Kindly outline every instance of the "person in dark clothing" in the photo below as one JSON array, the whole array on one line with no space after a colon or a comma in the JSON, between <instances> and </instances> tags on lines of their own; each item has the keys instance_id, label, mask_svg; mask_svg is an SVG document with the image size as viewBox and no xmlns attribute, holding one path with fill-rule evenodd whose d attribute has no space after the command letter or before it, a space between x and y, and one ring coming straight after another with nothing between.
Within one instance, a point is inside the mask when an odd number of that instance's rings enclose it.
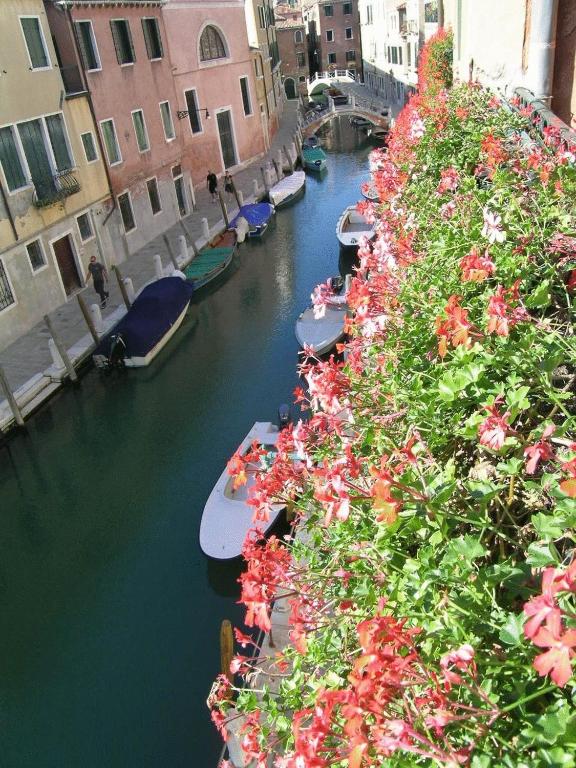
<instances>
[{"instance_id":1,"label":"person in dark clothing","mask_svg":"<svg viewBox=\"0 0 576 768\"><path fill-rule=\"evenodd\" d=\"M216 176L213 171L209 171L207 178L207 186L210 193L212 197L212 201L215 202L217 198L217 193L218 181Z\"/></svg>"},{"instance_id":2,"label":"person in dark clothing","mask_svg":"<svg viewBox=\"0 0 576 768\"><path fill-rule=\"evenodd\" d=\"M227 170L224 177L224 188L229 197L233 195L234 191L234 183L231 174Z\"/></svg>"},{"instance_id":3,"label":"person in dark clothing","mask_svg":"<svg viewBox=\"0 0 576 768\"><path fill-rule=\"evenodd\" d=\"M108 276L107 271L104 265L96 261L96 256L91 256L86 277L86 283L92 276L95 291L100 297L100 304L103 309L106 305L109 294L105 289L104 283L108 281Z\"/></svg>"}]
</instances>

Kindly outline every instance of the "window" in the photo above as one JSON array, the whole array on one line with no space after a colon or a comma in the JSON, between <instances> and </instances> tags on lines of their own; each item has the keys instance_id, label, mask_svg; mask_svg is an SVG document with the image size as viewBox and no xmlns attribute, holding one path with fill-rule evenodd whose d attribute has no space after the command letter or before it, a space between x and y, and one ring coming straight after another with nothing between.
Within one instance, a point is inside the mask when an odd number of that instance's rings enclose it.
<instances>
[{"instance_id":1,"label":"window","mask_svg":"<svg viewBox=\"0 0 576 768\"><path fill-rule=\"evenodd\" d=\"M142 18L142 25L148 58L151 60L157 60L163 58L163 49L160 30L158 20L156 17L149 17L147 18Z\"/></svg>"},{"instance_id":2,"label":"window","mask_svg":"<svg viewBox=\"0 0 576 768\"><path fill-rule=\"evenodd\" d=\"M113 119L109 119L101 122L101 129L104 143L106 150L108 161L111 166L116 164L122 162L122 158L116 135Z\"/></svg>"},{"instance_id":3,"label":"window","mask_svg":"<svg viewBox=\"0 0 576 768\"><path fill-rule=\"evenodd\" d=\"M81 138L83 146L86 159L88 163L95 162L98 158L93 134L90 132L81 134Z\"/></svg>"},{"instance_id":4,"label":"window","mask_svg":"<svg viewBox=\"0 0 576 768\"><path fill-rule=\"evenodd\" d=\"M53 153L57 171L60 172L71 169L74 164L69 149L65 129L63 118L61 114L55 114L45 118L49 138Z\"/></svg>"},{"instance_id":5,"label":"window","mask_svg":"<svg viewBox=\"0 0 576 768\"><path fill-rule=\"evenodd\" d=\"M299 76L299 82L301 83L305 83L306 81L306 76Z\"/></svg>"},{"instance_id":6,"label":"window","mask_svg":"<svg viewBox=\"0 0 576 768\"><path fill-rule=\"evenodd\" d=\"M88 241L94 238L94 232L91 219L89 212L85 212L87 213L82 214L77 217L77 223L81 239L83 243Z\"/></svg>"},{"instance_id":7,"label":"window","mask_svg":"<svg viewBox=\"0 0 576 768\"><path fill-rule=\"evenodd\" d=\"M35 16L20 17L20 22L25 40L29 58L32 69L46 69L51 68L43 32L41 26L39 17Z\"/></svg>"},{"instance_id":8,"label":"window","mask_svg":"<svg viewBox=\"0 0 576 768\"><path fill-rule=\"evenodd\" d=\"M433 0L425 3L425 23L438 23L438 5L437 0Z\"/></svg>"},{"instance_id":9,"label":"window","mask_svg":"<svg viewBox=\"0 0 576 768\"><path fill-rule=\"evenodd\" d=\"M325 5L324 8L324 13L326 17L332 17L333 15L333 5Z\"/></svg>"},{"instance_id":10,"label":"window","mask_svg":"<svg viewBox=\"0 0 576 768\"><path fill-rule=\"evenodd\" d=\"M248 82L248 77L240 77L240 83L242 98L245 117L252 114L252 109L250 100L250 96Z\"/></svg>"},{"instance_id":11,"label":"window","mask_svg":"<svg viewBox=\"0 0 576 768\"><path fill-rule=\"evenodd\" d=\"M92 23L89 19L75 22L76 36L84 69L87 71L95 71L101 69L101 64L94 34Z\"/></svg>"},{"instance_id":12,"label":"window","mask_svg":"<svg viewBox=\"0 0 576 768\"><path fill-rule=\"evenodd\" d=\"M13 192L28 185L26 174L19 150L15 140L14 129L11 125L0 129L0 159L9 191Z\"/></svg>"},{"instance_id":13,"label":"window","mask_svg":"<svg viewBox=\"0 0 576 768\"><path fill-rule=\"evenodd\" d=\"M396 45L391 47L392 58L392 62L393 64L397 64L398 62L397 49Z\"/></svg>"},{"instance_id":14,"label":"window","mask_svg":"<svg viewBox=\"0 0 576 768\"><path fill-rule=\"evenodd\" d=\"M348 50L350 51L346 51L345 58L346 56L346 62L355 61L356 59L356 55L355 50Z\"/></svg>"},{"instance_id":15,"label":"window","mask_svg":"<svg viewBox=\"0 0 576 768\"><path fill-rule=\"evenodd\" d=\"M261 29L265 29L266 27L266 18L265 11L263 7L264 6L259 5L258 7L259 23Z\"/></svg>"},{"instance_id":16,"label":"window","mask_svg":"<svg viewBox=\"0 0 576 768\"><path fill-rule=\"evenodd\" d=\"M208 61L227 57L226 50L223 39L219 31L213 25L208 25L204 30L200 39L200 57L201 61Z\"/></svg>"},{"instance_id":17,"label":"window","mask_svg":"<svg viewBox=\"0 0 576 768\"><path fill-rule=\"evenodd\" d=\"M296 30L294 33L294 40L295 44L301 44L303 41L303 34L302 30Z\"/></svg>"},{"instance_id":18,"label":"window","mask_svg":"<svg viewBox=\"0 0 576 768\"><path fill-rule=\"evenodd\" d=\"M345 38L348 39L352 39L353 37L353 32L352 28L345 28Z\"/></svg>"},{"instance_id":19,"label":"window","mask_svg":"<svg viewBox=\"0 0 576 768\"><path fill-rule=\"evenodd\" d=\"M410 67L411 67L411 44L409 41L407 44L407 66Z\"/></svg>"},{"instance_id":20,"label":"window","mask_svg":"<svg viewBox=\"0 0 576 768\"><path fill-rule=\"evenodd\" d=\"M335 64L337 60L336 53L328 53L328 63L331 64Z\"/></svg>"},{"instance_id":21,"label":"window","mask_svg":"<svg viewBox=\"0 0 576 768\"><path fill-rule=\"evenodd\" d=\"M150 146L144 118L143 111L141 110L136 110L131 113L138 146L140 153L150 150Z\"/></svg>"},{"instance_id":22,"label":"window","mask_svg":"<svg viewBox=\"0 0 576 768\"><path fill-rule=\"evenodd\" d=\"M26 245L26 249L31 266L33 271L36 271L46 265L46 261L40 240L36 240Z\"/></svg>"},{"instance_id":23,"label":"window","mask_svg":"<svg viewBox=\"0 0 576 768\"><path fill-rule=\"evenodd\" d=\"M305 65L305 53L303 52L297 52L297 66L300 67L304 67Z\"/></svg>"},{"instance_id":24,"label":"window","mask_svg":"<svg viewBox=\"0 0 576 768\"><path fill-rule=\"evenodd\" d=\"M0 259L0 311L15 303L14 296L11 289L7 274L2 261Z\"/></svg>"},{"instance_id":25,"label":"window","mask_svg":"<svg viewBox=\"0 0 576 768\"><path fill-rule=\"evenodd\" d=\"M170 105L168 101L166 101L159 104L162 121L165 135L166 141L172 141L175 137L175 133L171 111Z\"/></svg>"},{"instance_id":26,"label":"window","mask_svg":"<svg viewBox=\"0 0 576 768\"><path fill-rule=\"evenodd\" d=\"M398 62L400 65L404 62L402 62L403 57L402 52L402 48L400 47L398 47Z\"/></svg>"},{"instance_id":27,"label":"window","mask_svg":"<svg viewBox=\"0 0 576 768\"><path fill-rule=\"evenodd\" d=\"M373 16L372 5L367 5L366 8L366 23L368 24L372 24L373 22Z\"/></svg>"},{"instance_id":28,"label":"window","mask_svg":"<svg viewBox=\"0 0 576 768\"><path fill-rule=\"evenodd\" d=\"M129 191L118 196L118 203L124 227L126 234L136 228Z\"/></svg>"},{"instance_id":29,"label":"window","mask_svg":"<svg viewBox=\"0 0 576 768\"><path fill-rule=\"evenodd\" d=\"M262 77L261 72L260 59L255 57L254 61L255 73L257 78Z\"/></svg>"},{"instance_id":30,"label":"window","mask_svg":"<svg viewBox=\"0 0 576 768\"><path fill-rule=\"evenodd\" d=\"M156 178L152 178L146 182L151 208L153 215L159 214L162 210L161 202Z\"/></svg>"},{"instance_id":31,"label":"window","mask_svg":"<svg viewBox=\"0 0 576 768\"><path fill-rule=\"evenodd\" d=\"M197 104L196 89L185 91L186 107L189 114L189 120L191 129L193 134L202 132L202 126Z\"/></svg>"},{"instance_id":32,"label":"window","mask_svg":"<svg viewBox=\"0 0 576 768\"><path fill-rule=\"evenodd\" d=\"M352 13L352 3L350 2L345 2L343 5L343 14L346 15L351 15Z\"/></svg>"},{"instance_id":33,"label":"window","mask_svg":"<svg viewBox=\"0 0 576 768\"><path fill-rule=\"evenodd\" d=\"M175 192L181 218L187 215L187 206L181 166L177 165L172 168L172 176L173 176Z\"/></svg>"},{"instance_id":34,"label":"window","mask_svg":"<svg viewBox=\"0 0 576 768\"><path fill-rule=\"evenodd\" d=\"M333 30L326 30L326 41L329 42L333 42L334 40L334 34Z\"/></svg>"},{"instance_id":35,"label":"window","mask_svg":"<svg viewBox=\"0 0 576 768\"><path fill-rule=\"evenodd\" d=\"M269 48L269 52L271 60L271 65L273 69L279 64L280 60L279 50L277 41L275 40L270 43Z\"/></svg>"},{"instance_id":36,"label":"window","mask_svg":"<svg viewBox=\"0 0 576 768\"><path fill-rule=\"evenodd\" d=\"M128 20L123 19L118 20L111 20L110 22L113 40L116 52L117 60L120 65L131 64L135 62L135 56L132 39Z\"/></svg>"}]
</instances>

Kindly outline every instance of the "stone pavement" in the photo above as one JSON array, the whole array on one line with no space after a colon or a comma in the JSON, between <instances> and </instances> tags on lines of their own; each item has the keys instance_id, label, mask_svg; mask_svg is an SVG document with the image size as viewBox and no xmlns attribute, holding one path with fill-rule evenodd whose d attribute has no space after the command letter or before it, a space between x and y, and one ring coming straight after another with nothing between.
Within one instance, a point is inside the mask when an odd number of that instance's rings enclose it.
<instances>
[{"instance_id":1,"label":"stone pavement","mask_svg":"<svg viewBox=\"0 0 576 768\"><path fill-rule=\"evenodd\" d=\"M160 254L164 266L169 266L172 262L163 236L167 237L174 255L179 252L179 237L186 233L188 242L192 239L201 247L205 241L202 228L202 219L207 218L212 237L225 228L220 205L212 202L206 188L195 190L196 198L194 209L181 223L174 226L119 264L123 278L131 278L136 292L156 277L153 255ZM0 353L0 362L12 391L16 391L28 382L49 369L53 362L49 347L50 333L42 321ZM280 126L265 157L258 159L234 175L236 189L242 191L246 202L254 195L254 180L258 181L258 195L263 195L264 191L261 167L271 166L272 159L278 160L278 154L284 146L290 148L297 125L298 100L285 102ZM93 340L87 334L87 327L77 300L75 296L49 315L53 326L65 346L69 350L75 346L89 348ZM109 286L110 296L107 307L103 312L104 329L110 327L122 313L123 302L116 278L109 273ZM98 301L91 283L81 292L88 306ZM237 211L237 205L233 196L225 194L222 190L231 219ZM0 389L0 430L3 422L2 412L8 410ZM189 256L193 253L188 246Z\"/></svg>"}]
</instances>

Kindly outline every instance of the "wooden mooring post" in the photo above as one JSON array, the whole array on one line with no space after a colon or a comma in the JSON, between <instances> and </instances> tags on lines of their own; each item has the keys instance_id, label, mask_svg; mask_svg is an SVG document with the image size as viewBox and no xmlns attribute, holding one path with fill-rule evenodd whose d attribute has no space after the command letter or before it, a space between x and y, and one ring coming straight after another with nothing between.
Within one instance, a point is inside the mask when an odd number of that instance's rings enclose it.
<instances>
[{"instance_id":1,"label":"wooden mooring post","mask_svg":"<svg viewBox=\"0 0 576 768\"><path fill-rule=\"evenodd\" d=\"M15 398L9 385L4 371L2 367L0 367L0 384L13 415L16 423L20 427L24 427L24 419Z\"/></svg>"},{"instance_id":2,"label":"wooden mooring post","mask_svg":"<svg viewBox=\"0 0 576 768\"><path fill-rule=\"evenodd\" d=\"M78 377L73 365L68 355L66 348L64 344L55 331L52 323L48 315L44 315L44 321L50 333L70 378L72 382L78 382Z\"/></svg>"},{"instance_id":3,"label":"wooden mooring post","mask_svg":"<svg viewBox=\"0 0 576 768\"><path fill-rule=\"evenodd\" d=\"M195 257L199 255L199 251L197 247L193 237L190 232L184 221L180 220L181 227L186 235L189 242L191 246L193 253Z\"/></svg>"},{"instance_id":4,"label":"wooden mooring post","mask_svg":"<svg viewBox=\"0 0 576 768\"><path fill-rule=\"evenodd\" d=\"M115 273L121 294L125 305L127 310L129 310L131 305L123 280L122 275L118 266L114 264L111 268L114 273Z\"/></svg>"},{"instance_id":5,"label":"wooden mooring post","mask_svg":"<svg viewBox=\"0 0 576 768\"><path fill-rule=\"evenodd\" d=\"M232 682L234 677L230 670L230 664L232 660L234 647L232 627L231 622L226 619L222 621L220 633L221 672Z\"/></svg>"},{"instance_id":6,"label":"wooden mooring post","mask_svg":"<svg viewBox=\"0 0 576 768\"><path fill-rule=\"evenodd\" d=\"M223 217L225 224L226 228L228 228L229 224L228 213L227 211L225 202L223 198L222 192L219 189L218 192L217 192L222 211Z\"/></svg>"},{"instance_id":7,"label":"wooden mooring post","mask_svg":"<svg viewBox=\"0 0 576 768\"><path fill-rule=\"evenodd\" d=\"M178 262L169 239L167 235L163 234L163 239L169 254L170 259L175 269L178 270L179 268Z\"/></svg>"},{"instance_id":8,"label":"wooden mooring post","mask_svg":"<svg viewBox=\"0 0 576 768\"><path fill-rule=\"evenodd\" d=\"M96 345L99 343L99 337L95 327L93 321L91 314L86 304L84 297L80 294L78 294L77 297L80 308L85 320L88 327L90 333Z\"/></svg>"}]
</instances>

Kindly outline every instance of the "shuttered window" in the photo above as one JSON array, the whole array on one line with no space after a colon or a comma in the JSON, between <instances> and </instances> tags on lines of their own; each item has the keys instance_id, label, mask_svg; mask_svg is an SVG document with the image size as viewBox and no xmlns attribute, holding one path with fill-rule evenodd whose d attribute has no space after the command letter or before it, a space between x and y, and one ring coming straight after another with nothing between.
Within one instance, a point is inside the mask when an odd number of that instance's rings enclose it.
<instances>
[{"instance_id":1,"label":"shuttered window","mask_svg":"<svg viewBox=\"0 0 576 768\"><path fill-rule=\"evenodd\" d=\"M66 139L63 118L61 114L56 114L45 118L49 136L56 164L56 168L60 172L73 168L73 161L70 155Z\"/></svg>"},{"instance_id":2,"label":"shuttered window","mask_svg":"<svg viewBox=\"0 0 576 768\"><path fill-rule=\"evenodd\" d=\"M185 92L187 108L192 133L200 133L202 130L201 122L198 110L198 106L196 96L196 91L193 89Z\"/></svg>"},{"instance_id":3,"label":"shuttered window","mask_svg":"<svg viewBox=\"0 0 576 768\"><path fill-rule=\"evenodd\" d=\"M142 18L142 25L148 58L151 60L161 59L163 56L163 49L158 19L154 17Z\"/></svg>"},{"instance_id":4,"label":"shuttered window","mask_svg":"<svg viewBox=\"0 0 576 768\"><path fill-rule=\"evenodd\" d=\"M121 162L122 160L117 140L114 124L112 119L102 121L101 126L102 134L108 159L110 166Z\"/></svg>"},{"instance_id":5,"label":"shuttered window","mask_svg":"<svg viewBox=\"0 0 576 768\"><path fill-rule=\"evenodd\" d=\"M140 152L144 152L149 150L150 146L142 109L141 110L137 110L131 113L138 146Z\"/></svg>"},{"instance_id":6,"label":"shuttered window","mask_svg":"<svg viewBox=\"0 0 576 768\"><path fill-rule=\"evenodd\" d=\"M2 260L0 260L0 311L15 303L15 301Z\"/></svg>"},{"instance_id":7,"label":"shuttered window","mask_svg":"<svg viewBox=\"0 0 576 768\"><path fill-rule=\"evenodd\" d=\"M92 22L88 20L75 22L76 36L84 68L87 71L100 70L101 66L95 39Z\"/></svg>"},{"instance_id":8,"label":"shuttered window","mask_svg":"<svg viewBox=\"0 0 576 768\"><path fill-rule=\"evenodd\" d=\"M129 232L136 228L129 192L127 192L118 196L118 202L124 226L126 232Z\"/></svg>"},{"instance_id":9,"label":"shuttered window","mask_svg":"<svg viewBox=\"0 0 576 768\"><path fill-rule=\"evenodd\" d=\"M170 105L168 101L166 101L159 104L164 131L166 140L169 141L175 138L175 133L171 111Z\"/></svg>"},{"instance_id":10,"label":"shuttered window","mask_svg":"<svg viewBox=\"0 0 576 768\"><path fill-rule=\"evenodd\" d=\"M0 129L0 159L9 191L12 192L27 185L26 175L16 144L14 134L14 129L11 125Z\"/></svg>"},{"instance_id":11,"label":"shuttered window","mask_svg":"<svg viewBox=\"0 0 576 768\"><path fill-rule=\"evenodd\" d=\"M39 17L21 17L20 21L27 47L32 69L41 69L50 67L49 58L41 28Z\"/></svg>"},{"instance_id":12,"label":"shuttered window","mask_svg":"<svg viewBox=\"0 0 576 768\"><path fill-rule=\"evenodd\" d=\"M110 21L111 29L116 52L117 59L119 64L129 64L135 62L135 56L129 24L127 20L122 19L120 20L114 20Z\"/></svg>"},{"instance_id":13,"label":"shuttered window","mask_svg":"<svg viewBox=\"0 0 576 768\"><path fill-rule=\"evenodd\" d=\"M156 178L153 178L147 181L147 188L152 212L154 215L158 213L162 210L161 202Z\"/></svg>"},{"instance_id":14,"label":"shuttered window","mask_svg":"<svg viewBox=\"0 0 576 768\"><path fill-rule=\"evenodd\" d=\"M91 163L98 159L98 155L96 149L94 138L92 132L89 132L81 134L81 138L87 162Z\"/></svg>"},{"instance_id":15,"label":"shuttered window","mask_svg":"<svg viewBox=\"0 0 576 768\"><path fill-rule=\"evenodd\" d=\"M244 113L246 117L252 114L248 82L248 77L241 77L240 82L243 103Z\"/></svg>"}]
</instances>

